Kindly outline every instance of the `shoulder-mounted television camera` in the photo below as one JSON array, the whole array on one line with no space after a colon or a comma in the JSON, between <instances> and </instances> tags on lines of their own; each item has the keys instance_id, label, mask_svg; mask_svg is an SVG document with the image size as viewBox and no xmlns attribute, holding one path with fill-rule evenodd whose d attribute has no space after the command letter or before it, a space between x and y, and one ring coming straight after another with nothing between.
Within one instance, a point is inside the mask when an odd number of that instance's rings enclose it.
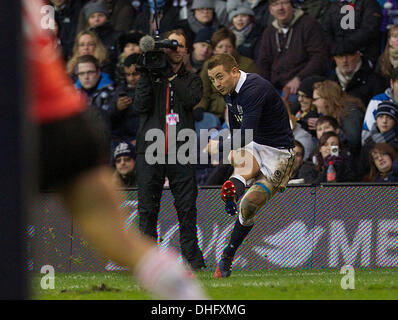
<instances>
[{"instance_id":1,"label":"shoulder-mounted television camera","mask_svg":"<svg viewBox=\"0 0 398 320\"><path fill-rule=\"evenodd\" d=\"M170 69L170 65L168 61L167 55L161 49L165 48L173 50L177 50L178 44L177 40L159 40L150 36L144 36L140 41L139 45L143 53L140 57L137 62L137 71L148 71L152 74L157 75L164 75Z\"/></svg>"},{"instance_id":2,"label":"shoulder-mounted television camera","mask_svg":"<svg viewBox=\"0 0 398 320\"><path fill-rule=\"evenodd\" d=\"M155 37L145 36L141 39L139 45L144 54L137 60L137 71L146 71L150 72L153 76L168 76L171 72L171 66L168 60L167 56L161 49L165 48L168 49L177 50L178 46L178 42L175 40L160 40L159 33L159 16L157 8L157 1L154 1L154 5L155 33Z\"/></svg>"}]
</instances>

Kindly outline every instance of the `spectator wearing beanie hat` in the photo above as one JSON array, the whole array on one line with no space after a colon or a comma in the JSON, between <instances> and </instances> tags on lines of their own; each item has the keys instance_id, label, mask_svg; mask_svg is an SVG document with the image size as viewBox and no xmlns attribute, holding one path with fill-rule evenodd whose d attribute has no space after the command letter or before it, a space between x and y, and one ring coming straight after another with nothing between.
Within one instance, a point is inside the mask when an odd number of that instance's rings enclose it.
<instances>
[{"instance_id":1,"label":"spectator wearing beanie hat","mask_svg":"<svg viewBox=\"0 0 398 320\"><path fill-rule=\"evenodd\" d=\"M398 104L395 102L387 101L383 101L385 102L380 103L376 112L376 118L382 115L387 115L395 121L395 125L396 123L398 126Z\"/></svg>"},{"instance_id":2,"label":"spectator wearing beanie hat","mask_svg":"<svg viewBox=\"0 0 398 320\"><path fill-rule=\"evenodd\" d=\"M369 170L370 166L369 161L369 151L373 148L376 143L386 143L390 145L397 153L398 151L398 105L396 102L388 101L382 101L378 106L376 113L376 121L373 125L369 133L370 133L362 147L361 152L359 166L360 175L362 176L366 174Z\"/></svg>"},{"instance_id":3,"label":"spectator wearing beanie hat","mask_svg":"<svg viewBox=\"0 0 398 320\"><path fill-rule=\"evenodd\" d=\"M128 0L105 0L105 6L97 0L76 0L86 2L86 4L83 9L80 13L78 24L78 31L86 30L87 26L87 11L89 14L93 10L101 10L97 12L103 12L107 17L107 21L109 21L113 27L114 30L121 32L126 32L132 29L133 24L139 11L139 7L134 6L132 2ZM70 1L75 2L75 0ZM87 9L87 5L88 7L88 12Z\"/></svg>"},{"instance_id":4,"label":"spectator wearing beanie hat","mask_svg":"<svg viewBox=\"0 0 398 320\"><path fill-rule=\"evenodd\" d=\"M238 53L251 59L256 60L258 56L258 53L260 48L262 32L262 28L254 22L254 11L250 8L250 4L246 2L242 2L239 0L231 0L227 2L228 19L229 17L230 28L234 33L236 37L236 46Z\"/></svg>"},{"instance_id":5,"label":"spectator wearing beanie hat","mask_svg":"<svg viewBox=\"0 0 398 320\"><path fill-rule=\"evenodd\" d=\"M82 10L86 23L86 28L95 32L100 39L104 46L107 50L109 59L112 63L114 67L117 63L118 58L120 49L119 46L119 38L122 33L115 31L110 21L110 15L106 4L104 0L92 0L85 5Z\"/></svg>"},{"instance_id":6,"label":"spectator wearing beanie hat","mask_svg":"<svg viewBox=\"0 0 398 320\"><path fill-rule=\"evenodd\" d=\"M108 20L109 16L109 12L106 5L105 1L101 0L94 0L88 3L87 3L83 10L86 18L90 27L95 27L104 23Z\"/></svg>"},{"instance_id":7,"label":"spectator wearing beanie hat","mask_svg":"<svg viewBox=\"0 0 398 320\"><path fill-rule=\"evenodd\" d=\"M179 27L183 29L187 37L188 47L191 49L194 40L198 32L202 29L206 27L210 27L216 30L220 27L219 21L215 13L215 0L194 0L191 7L188 11L188 15L186 20L180 20Z\"/></svg>"},{"instance_id":8,"label":"spectator wearing beanie hat","mask_svg":"<svg viewBox=\"0 0 398 320\"><path fill-rule=\"evenodd\" d=\"M389 86L384 92L380 92L372 98L367 106L363 125L362 129L361 138L362 146L369 135L369 132L376 120L375 116L377 108L380 103L384 101L389 101L398 102L398 68L394 68L391 73L391 78L389 82Z\"/></svg>"},{"instance_id":9,"label":"spectator wearing beanie hat","mask_svg":"<svg viewBox=\"0 0 398 320\"><path fill-rule=\"evenodd\" d=\"M316 137L316 123L319 116L317 112L316 107L312 104L313 98L313 87L315 83L324 81L327 78L319 76L312 76L304 79L301 83L298 89L298 101L300 108L295 114L296 121L300 123L302 128L307 131L313 136Z\"/></svg>"},{"instance_id":10,"label":"spectator wearing beanie hat","mask_svg":"<svg viewBox=\"0 0 398 320\"><path fill-rule=\"evenodd\" d=\"M113 154L114 159L114 163L116 170L115 169L114 179L119 179L124 187L136 187L135 160L135 150L134 146L130 143L126 141L121 141L116 147Z\"/></svg>"},{"instance_id":11,"label":"spectator wearing beanie hat","mask_svg":"<svg viewBox=\"0 0 398 320\"><path fill-rule=\"evenodd\" d=\"M211 57L212 53L211 38L216 29L209 27L207 27L200 30L196 36L193 45L193 49L191 54L185 56L184 61L185 66L187 70L193 73L199 74L201 72L202 68L204 62Z\"/></svg>"}]
</instances>

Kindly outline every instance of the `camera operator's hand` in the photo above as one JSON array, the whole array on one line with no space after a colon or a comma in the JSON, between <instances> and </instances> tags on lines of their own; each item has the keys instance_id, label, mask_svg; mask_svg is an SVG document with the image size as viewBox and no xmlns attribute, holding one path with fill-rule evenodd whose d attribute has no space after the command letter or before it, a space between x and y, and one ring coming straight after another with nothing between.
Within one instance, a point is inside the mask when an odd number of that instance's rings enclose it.
<instances>
[{"instance_id":1,"label":"camera operator's hand","mask_svg":"<svg viewBox=\"0 0 398 320\"><path fill-rule=\"evenodd\" d=\"M127 109L132 103L132 99L131 98L127 96L122 96L124 97L120 97L117 101L117 110L120 111Z\"/></svg>"}]
</instances>

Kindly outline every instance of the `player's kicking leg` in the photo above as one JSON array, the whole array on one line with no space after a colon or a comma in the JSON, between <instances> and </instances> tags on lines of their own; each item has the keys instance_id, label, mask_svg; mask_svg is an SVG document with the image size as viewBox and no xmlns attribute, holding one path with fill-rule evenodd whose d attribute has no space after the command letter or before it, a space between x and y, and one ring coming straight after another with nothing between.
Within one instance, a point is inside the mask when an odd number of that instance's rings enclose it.
<instances>
[{"instance_id":1,"label":"player's kicking leg","mask_svg":"<svg viewBox=\"0 0 398 320\"><path fill-rule=\"evenodd\" d=\"M254 156L249 152L244 151L234 151L232 152L229 160L234 167L234 172L230 179L226 181L222 187L221 193L221 197L225 204L225 209L228 214L233 215L237 214L239 212L237 204L241 196L245 193L247 180L255 178L259 173L259 166ZM237 249L251 230L253 225L251 222L247 223L239 216L232 232L230 242L223 252L221 259L216 268L215 275L217 278L230 276L231 272L231 268L234 256Z\"/></svg>"},{"instance_id":2,"label":"player's kicking leg","mask_svg":"<svg viewBox=\"0 0 398 320\"><path fill-rule=\"evenodd\" d=\"M239 208L239 217L236 222L232 232L229 244L224 250L220 261L216 268L215 275L216 278L226 277L230 276L232 263L237 250L253 227L256 215L264 205L265 206L277 191L283 192L290 177L294 161L294 153L290 150L273 151L272 157L267 158L268 163L264 165L275 169L266 171L273 171L272 179L266 178L260 171L259 165L256 159L250 152L242 153L243 158L246 160L241 163L250 165L242 167L235 166L234 174L229 181L224 184L222 192L222 198L228 201L238 201L240 197L244 194L246 181L255 177L255 181L241 200Z\"/></svg>"},{"instance_id":3,"label":"player's kicking leg","mask_svg":"<svg viewBox=\"0 0 398 320\"><path fill-rule=\"evenodd\" d=\"M247 181L254 178L258 175L259 171L259 166L255 158L251 153L244 150L239 151L231 151L229 156L229 160L234 169L233 175L223 185L221 191L221 197L225 204L225 209L228 214L232 216L238 213L238 208L237 203L242 195L245 193Z\"/></svg>"},{"instance_id":4,"label":"player's kicking leg","mask_svg":"<svg viewBox=\"0 0 398 320\"><path fill-rule=\"evenodd\" d=\"M236 251L250 232L254 224L256 215L260 210L271 198L274 193L272 186L266 179L262 178L257 181L251 186L242 199L239 208L239 215L232 232L229 244L224 250L221 259L216 268L214 276L217 278L225 277L229 277L231 273L231 268Z\"/></svg>"}]
</instances>

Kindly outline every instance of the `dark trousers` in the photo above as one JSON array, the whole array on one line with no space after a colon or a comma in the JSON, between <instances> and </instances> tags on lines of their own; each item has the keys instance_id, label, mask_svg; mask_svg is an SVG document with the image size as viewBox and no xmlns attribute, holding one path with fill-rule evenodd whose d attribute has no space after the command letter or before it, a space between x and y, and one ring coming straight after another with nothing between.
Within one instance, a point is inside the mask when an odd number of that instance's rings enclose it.
<instances>
[{"instance_id":1,"label":"dark trousers","mask_svg":"<svg viewBox=\"0 0 398 320\"><path fill-rule=\"evenodd\" d=\"M196 221L197 217L196 201L197 195L197 186L194 166L190 165L173 164L151 165L147 164L145 160L145 156L138 154L136 161L136 167L138 187L138 198L139 202L138 206L140 218L139 223L140 230L145 234L157 239L157 222L160 204L165 177L168 176L170 189L173 195L175 200L174 204L177 212L180 230L180 241L183 258L195 269L204 267L203 255L198 245Z\"/></svg>"}]
</instances>

